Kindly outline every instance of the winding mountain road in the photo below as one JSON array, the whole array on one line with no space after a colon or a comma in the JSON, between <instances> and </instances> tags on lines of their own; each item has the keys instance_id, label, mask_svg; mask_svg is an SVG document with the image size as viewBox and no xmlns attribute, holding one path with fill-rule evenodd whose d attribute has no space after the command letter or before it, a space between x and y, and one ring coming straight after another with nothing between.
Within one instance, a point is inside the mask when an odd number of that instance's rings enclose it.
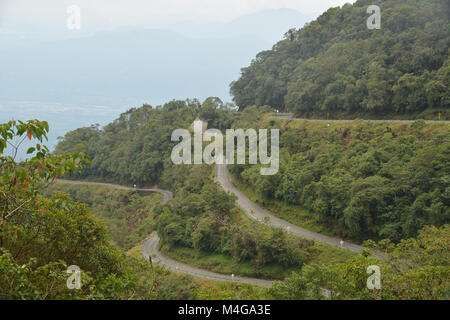
<instances>
[{"instance_id":1,"label":"winding mountain road","mask_svg":"<svg viewBox=\"0 0 450 320\"><path fill-rule=\"evenodd\" d=\"M126 190L132 190L141 192L145 192L158 193L163 195L162 203L166 203L168 201L173 198L173 193L170 191L156 188L152 188L146 189L129 187L120 185L107 183L93 182L78 181L61 179L57 182L62 183L76 185L88 185L99 186L110 187L115 189Z\"/></svg>"},{"instance_id":2,"label":"winding mountain road","mask_svg":"<svg viewBox=\"0 0 450 320\"><path fill-rule=\"evenodd\" d=\"M245 283L262 286L269 287L272 285L272 281L260 279L243 277L227 275L217 273L198 268L179 262L164 255L158 250L159 246L159 237L156 235L145 241L141 246L141 250L145 259L152 255L152 263L159 263L165 266L166 268L176 272L183 273L196 277L208 280L224 282L232 281L238 283Z\"/></svg>"},{"instance_id":3,"label":"winding mountain road","mask_svg":"<svg viewBox=\"0 0 450 320\"><path fill-rule=\"evenodd\" d=\"M331 120L323 119L311 119L299 118L295 118L293 114L289 113L279 113L277 114L273 114L272 116L281 120L297 121L318 122L325 122L329 123L334 122L350 122L359 121L366 122L383 123L381 122L390 123L413 123L417 121L418 120L368 120L364 119L340 120L335 119ZM424 120L425 123L439 123L450 124L450 121L446 120Z\"/></svg>"},{"instance_id":4,"label":"winding mountain road","mask_svg":"<svg viewBox=\"0 0 450 320\"><path fill-rule=\"evenodd\" d=\"M241 191L233 185L226 165L216 165L215 177L215 181L219 183L225 191L235 194L237 198L237 203L242 209L247 216L262 223L272 227L282 228L289 233L298 236L355 252L360 254L365 247L347 241L317 233L300 227L279 218L266 209L261 207L252 201ZM144 241L140 248L143 256L148 259L152 256L152 262L159 263L171 270L207 280L220 281L233 281L239 283L246 283L268 287L272 285L271 281L260 279L234 276L221 274L201 269L179 262L164 255L159 251L159 237L156 235ZM64 180L58 180L62 183L77 185L95 185L109 187L116 189L158 193L163 195L162 203L169 201L174 196L171 191L155 188L136 188L107 183ZM322 120L302 119L294 118L292 114L279 113L273 116L282 120L320 122L350 122L356 120ZM416 120L361 120L367 122L411 123ZM380 252L371 252L376 257L383 259L384 255ZM445 123L449 125L450 121L429 121L424 122L431 123Z\"/></svg>"},{"instance_id":5,"label":"winding mountain road","mask_svg":"<svg viewBox=\"0 0 450 320\"><path fill-rule=\"evenodd\" d=\"M345 249L350 250L357 253L361 253L364 247L347 241L341 243L341 239L336 238L317 233L300 227L274 216L271 212L266 209L261 207L252 201L241 191L232 184L229 172L226 165L222 164L220 165L216 165L215 180L221 185L223 189L236 195L238 204L242 209L246 215L253 219L272 227L282 228L289 233L308 239L309 239ZM382 253L374 253L378 257L382 257Z\"/></svg>"},{"instance_id":6,"label":"winding mountain road","mask_svg":"<svg viewBox=\"0 0 450 320\"><path fill-rule=\"evenodd\" d=\"M260 279L228 275L221 274L198 268L179 262L164 255L159 251L159 243L160 239L157 234L144 241L141 246L142 255L147 259L152 255L152 263L158 263L171 270L177 272L208 280L225 282L232 281L236 283L246 283L261 286L269 287L272 285L272 281ZM123 190L134 190L142 192L148 192L163 194L162 204L173 198L173 192L166 190L153 188L149 189L135 188L123 186L115 184L66 180L59 180L57 182L75 185L95 185L113 188Z\"/></svg>"}]
</instances>

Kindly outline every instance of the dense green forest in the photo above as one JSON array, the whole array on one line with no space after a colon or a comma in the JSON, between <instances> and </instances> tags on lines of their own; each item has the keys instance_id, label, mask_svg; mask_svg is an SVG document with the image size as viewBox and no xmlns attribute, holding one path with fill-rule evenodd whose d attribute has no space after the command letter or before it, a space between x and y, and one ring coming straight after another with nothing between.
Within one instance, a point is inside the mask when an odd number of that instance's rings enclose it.
<instances>
[{"instance_id":1,"label":"dense green forest","mask_svg":"<svg viewBox=\"0 0 450 320\"><path fill-rule=\"evenodd\" d=\"M88 190L65 185L54 188L68 191L73 197L90 203L98 218L94 217L88 205L75 202L60 191L44 198L45 185L58 176L84 167L88 160L81 154L49 156L39 143L28 151L35 156L25 162L17 163L10 157L1 155L2 167L2 223L0 229L1 252L0 257L0 284L2 299L162 299L229 298L324 299L322 288L330 289L332 299L441 299L449 296L449 281L448 225L441 228L427 227L421 231L418 238L403 240L397 245L385 240L378 243L369 240L366 245L388 253L386 261L373 260L367 252L339 263L324 263L313 258L317 250L310 241L289 237L281 231L265 229L244 221L235 206L232 198L212 183L211 170L208 166L184 167L185 174L174 176L179 192L170 205L156 205L156 196L139 198L135 192L110 191L100 188ZM256 271L271 263L279 263L285 270L294 265L297 270L281 282L276 283L268 292L245 284L238 288L224 284L206 284L185 276L173 274L158 267L152 268L136 254L127 257L120 249L111 244L110 231L116 232L123 228L127 233L112 234L113 240L126 250L153 229L157 229L169 251L180 246L211 253L221 252L238 260L250 260ZM1 126L3 139L19 135L40 138L46 133L47 123L31 122L25 124L6 124ZM367 265L380 264L383 271L383 288L379 291L369 291L365 285ZM67 277L65 270L70 263L83 268L83 290L68 290L65 284ZM400 136L411 132L422 140L436 130L417 122L412 130L406 125L396 130L383 128ZM337 128L321 129L315 128L316 135L326 131L335 132ZM436 134L434 140L439 141L446 135ZM269 125L275 125L277 121L268 119ZM256 113L248 118L257 119ZM425 158L420 164L428 164ZM429 180L441 181L440 177ZM109 232L102 220L110 227ZM416 171L419 177L424 172Z\"/></svg>"},{"instance_id":2,"label":"dense green forest","mask_svg":"<svg viewBox=\"0 0 450 320\"><path fill-rule=\"evenodd\" d=\"M195 280L188 276L175 274L157 266L153 268L134 249L132 254L127 256L115 243L125 250L145 238L148 225L147 218L132 222L129 218L151 213L157 199L150 197L139 198L133 193L113 192L106 190L69 190L75 198L89 197L92 210L87 204L74 201L68 194L56 190L59 186L49 192L48 188L58 177L73 173L89 164L89 160L85 155L77 153L58 155L50 155L47 148L42 144L49 130L48 123L34 120L29 122L11 121L0 126L0 300L9 299L23 300L66 299L224 299L246 299L267 298L266 289L241 284L238 291L235 286ZM18 148L27 137L35 146L28 149L29 159L18 163L13 156L3 154L7 144ZM66 284L69 276L67 269L71 264L81 267L81 290L69 290Z\"/></svg>"},{"instance_id":3,"label":"dense green forest","mask_svg":"<svg viewBox=\"0 0 450 320\"><path fill-rule=\"evenodd\" d=\"M211 168L207 165L202 166L193 166L182 187L177 191L174 200L156 210L157 221L156 228L163 244L163 249L170 254L173 247L185 247L194 249L201 253L214 254L231 257L236 268L235 272L240 275L271 278L280 278L289 273L293 269L298 269L319 252L313 241L288 236L285 231L278 229L266 228L260 224L245 218L235 204L235 197L228 194L213 182ZM223 272L219 266L216 271ZM248 268L240 268L244 264Z\"/></svg>"},{"instance_id":4,"label":"dense green forest","mask_svg":"<svg viewBox=\"0 0 450 320\"><path fill-rule=\"evenodd\" d=\"M381 30L369 30L365 24L370 15L365 10L374 2L369 0L358 0L353 5L349 4L328 10L317 19L301 29L293 29L286 33L285 39L279 42L270 50L260 52L248 67L242 69L240 78L231 84L231 93L234 97L234 102L242 109L251 105L268 105L280 110L285 110L304 116L319 116L337 118L344 115L358 116L371 114L396 116L405 114L412 118L434 112L434 119L439 111L445 114L450 106L450 62L449 58L450 36L450 3L446 0L386 0L375 3L381 8Z\"/></svg>"},{"instance_id":5,"label":"dense green forest","mask_svg":"<svg viewBox=\"0 0 450 320\"><path fill-rule=\"evenodd\" d=\"M84 186L61 184L56 184L48 190L49 195L59 190L70 194L74 200L89 204L96 216L105 221L112 239L117 244L125 251L130 249L154 231L158 231L163 246L162 250L170 256L172 251L184 248L192 248L191 253L216 254L229 261L234 267L233 272L238 275L266 277L282 279L282 275L288 275L293 269L301 267L309 257L320 254L312 241L290 238L280 230L266 230L256 223L245 222L234 203L234 198L223 191L213 183L210 167L204 166L186 169L189 173L181 183L183 187L178 189L175 198L164 206L159 205L160 195L142 196L136 192L116 190L99 186ZM225 273L223 266L219 264L214 271ZM263 268L269 264L270 268Z\"/></svg>"},{"instance_id":6,"label":"dense green forest","mask_svg":"<svg viewBox=\"0 0 450 320\"><path fill-rule=\"evenodd\" d=\"M106 187L87 185L77 186L61 183L51 185L43 194L49 196L58 191L66 193L75 201L87 204L98 219L105 221L109 236L113 242L124 251L128 251L138 243L146 238L154 229L153 215L151 214L154 210L161 202L162 196L158 194L140 194L136 191L118 190Z\"/></svg>"},{"instance_id":7,"label":"dense green forest","mask_svg":"<svg viewBox=\"0 0 450 320\"><path fill-rule=\"evenodd\" d=\"M448 241L450 229L448 225L440 228L427 227L422 230L417 239L407 239L396 245L388 241L383 241L377 244L372 242L373 247L387 251L386 261L376 261L365 252L346 263L325 266L314 264L305 266L300 272L296 272L282 282L277 282L270 288L270 294L277 299L292 299L296 300L311 299L323 299L323 287L329 290L330 299L357 300L379 299L390 300L425 300L448 299L450 294L450 255L448 251ZM367 268L375 264L379 266L382 274L382 283L379 290L368 290L367 285Z\"/></svg>"},{"instance_id":8,"label":"dense green forest","mask_svg":"<svg viewBox=\"0 0 450 320\"><path fill-rule=\"evenodd\" d=\"M272 127L281 128L280 147L280 172L273 176L260 176L258 166L242 165L231 166L230 170L239 180L264 199L273 199L289 205L295 205L308 210L311 217L321 224L327 226L336 234L358 240L387 238L393 241L416 236L418 231L426 225L441 225L450 222L450 197L448 192L450 172L450 134L447 124L425 124L422 120L411 124L377 124L360 122L336 123L329 126L324 123L290 122L279 122L271 119L260 122L260 126L265 128Z\"/></svg>"}]
</instances>

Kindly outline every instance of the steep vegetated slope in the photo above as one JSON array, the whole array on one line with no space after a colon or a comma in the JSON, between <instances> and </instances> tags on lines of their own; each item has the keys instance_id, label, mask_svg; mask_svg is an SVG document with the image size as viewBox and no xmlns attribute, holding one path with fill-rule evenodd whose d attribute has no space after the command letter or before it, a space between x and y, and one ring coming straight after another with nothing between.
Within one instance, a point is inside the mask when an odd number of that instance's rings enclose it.
<instances>
[{"instance_id":1,"label":"steep vegetated slope","mask_svg":"<svg viewBox=\"0 0 450 320\"><path fill-rule=\"evenodd\" d=\"M447 225L440 228L432 227L425 227L416 239L406 239L395 245L386 240L378 244L379 249L384 248L387 252L386 262L374 261L365 253L345 263L341 264L322 266L315 264L306 266L299 272L294 273L283 282L276 282L269 291L276 299L323 299L323 294L321 288L329 288L331 299L353 299L418 300L448 300L450 292L450 255L448 250L450 229ZM366 270L375 264L380 268L381 276L380 286L375 290L368 289L368 282Z\"/></svg>"},{"instance_id":2,"label":"steep vegetated slope","mask_svg":"<svg viewBox=\"0 0 450 320\"><path fill-rule=\"evenodd\" d=\"M415 237L418 231L426 225L441 225L450 222L450 200L448 192L450 169L449 165L450 143L449 128L447 124L427 124L422 121L417 121L412 124L398 124L354 122L333 124L305 122L281 122L277 120L268 119L260 123L261 128L281 128L280 147L280 172L272 176L260 176L258 166L242 165L231 166L230 170L240 182L260 196L262 202L273 200L281 205L291 206L291 223L302 224L300 219L311 219L336 234L358 240L387 238L396 241L409 237ZM306 208L308 215L303 215Z\"/></svg>"},{"instance_id":3,"label":"steep vegetated slope","mask_svg":"<svg viewBox=\"0 0 450 320\"><path fill-rule=\"evenodd\" d=\"M197 100L173 101L154 108L149 105L145 105L140 108L134 108L122 114L118 119L101 129L97 126L82 128L67 133L57 146L55 153L60 154L77 150L86 154L92 159L89 168L83 170L82 175L75 178L86 178L86 177L123 184L143 186L151 186L158 184L174 191L177 187L177 181L182 179L186 171L182 166L174 166L171 160L171 150L178 142L171 142L171 134L175 129L184 128L189 128L196 118L200 118L208 122L209 127L223 130L230 127L237 114L230 110L230 106L217 98L211 97L201 103ZM257 110L244 114L244 120L253 121Z\"/></svg>"},{"instance_id":4,"label":"steep vegetated slope","mask_svg":"<svg viewBox=\"0 0 450 320\"><path fill-rule=\"evenodd\" d=\"M450 37L449 20L450 6L447 0L388 0L375 2L381 9L381 30L369 30L365 24L370 15L366 11L373 1L359 0L353 5L347 4L340 8L331 8L316 20L299 30L293 29L286 33L285 39L277 43L271 50L260 52L248 67L242 69L240 78L231 84L231 92L237 105L242 109L250 105L269 105L278 109L294 112L298 115L308 115L337 117L346 115L389 116L416 118L422 116L430 116L434 111L434 118L439 111L445 114L450 106L450 66L449 53Z\"/></svg>"},{"instance_id":5,"label":"steep vegetated slope","mask_svg":"<svg viewBox=\"0 0 450 320\"><path fill-rule=\"evenodd\" d=\"M81 173L82 177L91 179L100 177L127 183L160 184L174 191L185 186L189 173L186 165L172 165L170 153L175 142L170 141L171 131L175 128L188 128L197 116L209 120L209 126L222 129L233 127L246 128L281 128L280 146L280 171L274 176L260 176L258 166L239 165L230 167L231 172L243 183L262 197L308 209L310 218L336 234L358 240L389 238L394 241L413 236L425 225L443 225L450 220L450 201L447 193L449 170L449 132L447 124L426 124L420 121L410 124L376 124L360 122L348 123L334 123L329 126L325 123L286 122L267 118L262 110L256 107L246 108L241 114L227 109L211 97L201 105L191 106L185 102L173 101L160 108L152 109L148 106L131 110L103 129L87 128L68 133L57 147L57 152L83 151L93 158L91 167Z\"/></svg>"},{"instance_id":6,"label":"steep vegetated slope","mask_svg":"<svg viewBox=\"0 0 450 320\"><path fill-rule=\"evenodd\" d=\"M105 221L110 236L114 243L123 250L127 251L146 238L153 230L154 223L152 213L155 207L161 203L162 196L158 194L140 194L136 191L120 190L116 190L108 187L81 185L74 185L59 183L53 185L45 191L50 195L57 191L66 192L74 201L85 203L89 205L96 217Z\"/></svg>"},{"instance_id":7,"label":"steep vegetated slope","mask_svg":"<svg viewBox=\"0 0 450 320\"><path fill-rule=\"evenodd\" d=\"M300 269L307 262L316 261L324 251L339 258L331 258L329 262L345 261L350 255L346 255L344 250L340 249L322 246L316 246L313 241L302 239L289 235L283 230L270 228L250 220L242 214L236 205L234 196L228 194L213 182L211 168L204 165L192 167L181 188L177 192L174 199L166 205L155 210L156 222L156 228L163 244L163 250L173 257L198 266L223 273L232 273L248 276L280 279L288 275L291 271Z\"/></svg>"},{"instance_id":8,"label":"steep vegetated slope","mask_svg":"<svg viewBox=\"0 0 450 320\"><path fill-rule=\"evenodd\" d=\"M47 122L31 121L26 122L13 121L0 125L0 258L0 299L103 299L154 298L165 296L164 286L170 283L182 289L178 298L192 298L192 280L169 275L164 270L150 270L147 262L132 258L127 258L118 248L111 244L107 229L101 221L92 215L90 208L85 204L75 202L66 194L57 191L50 197L43 196L46 186L58 176L70 173L85 164L86 158L80 154L50 156L41 144L49 129ZM4 148L8 143L13 143L20 137L29 139L34 146L28 150L30 158L22 162L16 162L14 158L3 154ZM67 285L69 275L66 268L71 265L77 265L82 272L80 290L70 290ZM158 283L153 282L158 278Z\"/></svg>"},{"instance_id":9,"label":"steep vegetated slope","mask_svg":"<svg viewBox=\"0 0 450 320\"><path fill-rule=\"evenodd\" d=\"M175 101L153 108L148 105L130 110L105 127L82 128L68 133L58 144L55 153L84 152L92 159L91 166L73 178L110 181L131 185L151 186L156 184L176 192L171 203L153 208L150 228L159 232L164 253L188 263L221 272L233 272L269 278L286 276L280 270L299 269L286 282L277 284L271 292L272 296L283 298L320 298L321 287L330 288L341 297L360 298L440 298L448 295L448 255L445 251L450 217L449 178L449 132L447 124L429 124L419 121L412 124L384 123L320 123L280 121L266 116L274 108L308 116L368 116L409 118L426 117L440 110L445 118L449 107L449 6L447 1L391 0L379 2L382 12L382 30L368 30L366 26L368 1L362 0L352 5L331 9L309 25L299 30L292 30L271 50L260 53L248 68L243 68L241 78L230 86L241 113L213 96L202 103L196 100ZM388 253L387 261L381 263L390 286L384 291L368 292L365 281L367 266L375 263L367 252L336 266L323 267L320 250L307 241L290 237L280 230L270 230L247 221L233 203L233 199L212 182L211 171L206 166L173 165L169 154L176 143L171 141L172 130L189 127L196 118L208 121L209 128L275 128L280 129L280 171L274 176L260 176L259 166L235 165L229 168L237 181L264 201L295 209L286 218L282 209L276 214L295 223L305 218L334 234L360 241L371 239L368 243ZM338 280L343 272L356 287ZM402 260L411 262L408 268L399 267ZM424 261L415 260L415 255L426 257Z\"/></svg>"}]
</instances>

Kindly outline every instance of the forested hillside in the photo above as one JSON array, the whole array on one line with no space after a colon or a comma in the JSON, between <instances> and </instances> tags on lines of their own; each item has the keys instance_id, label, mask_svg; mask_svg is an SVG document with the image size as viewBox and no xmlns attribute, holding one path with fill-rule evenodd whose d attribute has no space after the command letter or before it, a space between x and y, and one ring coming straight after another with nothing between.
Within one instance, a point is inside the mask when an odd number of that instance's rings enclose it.
<instances>
[{"instance_id":1,"label":"forested hillside","mask_svg":"<svg viewBox=\"0 0 450 320\"><path fill-rule=\"evenodd\" d=\"M402 240L397 246L386 239L378 243L369 240L366 245L388 253L386 261L373 260L367 252L351 257L337 248L335 253L324 247L248 220L234 204L233 198L212 182L212 169L206 166L182 166L170 176L177 195L168 205L158 205L153 198L140 198L135 193L80 189L62 188L79 200L90 203L95 214L106 222L109 228L92 214L89 206L74 201L59 191L45 198L45 187L59 176L85 168L89 161L84 155L77 153L51 156L41 144L48 130L46 122L31 121L26 123L12 122L0 126L1 150L9 139L20 136L38 140L34 148L29 149L30 159L19 164L10 156L0 156L1 172L0 278L0 298L5 299L129 299L253 298L322 299L322 287L329 288L332 299L439 299L448 297L448 226L423 228L417 239ZM248 179L257 193L279 184L282 193L274 192L278 199L296 199L295 192L317 199L321 211L312 211L324 222L337 222L339 226L345 225L348 213L353 224L371 232L378 230L404 231L403 222L415 233L425 225L448 223L448 131L445 126L417 123L413 125L376 126L372 131L366 124L352 124L350 128L330 127L307 127L303 124L290 126L273 119L266 119L253 107L248 109L232 124L244 127L251 124L273 127L282 126L282 173L267 180L255 181ZM246 285L235 286L212 284L168 272L158 267L152 268L138 256L138 241L156 229L162 238L164 253L190 264L229 273L236 271L258 277L283 278L289 270L297 270L282 282L277 283L268 291ZM365 285L367 265L378 263L383 271L384 285L382 291L369 291ZM66 267L73 263L83 269L82 290L68 291ZM233 167L243 178L252 176L252 168ZM125 250L136 244L128 257L111 243L110 237ZM302 177L314 179L307 188L294 184ZM226 115L215 117L216 124L233 117L232 112L221 110ZM327 213L337 213L349 202L349 207L344 210L343 222ZM291 160L286 148L299 148ZM323 151L317 139L325 139ZM350 156L348 162L338 155ZM290 184L287 171L294 177ZM326 202L319 197L331 196ZM394 233L393 240L403 235ZM64 146L71 146L69 137ZM302 136L306 143L297 142ZM301 167L312 173L301 172ZM374 147L365 145L369 140ZM77 135L78 143L84 143Z\"/></svg>"},{"instance_id":2,"label":"forested hillside","mask_svg":"<svg viewBox=\"0 0 450 320\"><path fill-rule=\"evenodd\" d=\"M338 117L345 115L387 115L396 116L407 115L412 118L449 111L450 103L450 62L449 58L450 34L450 3L446 0L386 0L375 3L381 8L381 30L369 30L365 24L370 15L366 11L372 0L357 0L353 5L347 4L340 8L331 8L316 20L299 30L293 29L286 33L285 39L277 43L271 50L260 52L248 67L242 69L240 78L231 84L231 92L237 105L242 109L250 105L269 105L280 110L286 110L301 115Z\"/></svg>"},{"instance_id":3,"label":"forested hillside","mask_svg":"<svg viewBox=\"0 0 450 320\"><path fill-rule=\"evenodd\" d=\"M450 299L450 122L415 120L438 116L450 119L450 0L376 0L381 9L381 30L367 29L367 7L374 4L372 0L359 0L339 8L332 8L302 29L291 29L271 50L260 52L230 88L237 106L212 96L204 100L173 100L163 105L131 108L106 126L94 125L65 133L52 153L45 145L50 128L47 122L37 120L0 122L0 300L93 299L244 299ZM177 128L192 134L194 120L206 121L208 129L218 129L225 135L224 151L240 155L240 146L245 145L244 162L212 164L174 164L172 156ZM392 121L321 121L294 119L278 112L287 111L303 117L350 118L384 118ZM196 134L183 152L212 147L207 134ZM265 149L269 144L270 156L279 165L274 175L263 175ZM69 265L80 271L78 285L73 286ZM245 137L230 137L226 129L243 129ZM252 146L258 150L258 162L250 164ZM121 58L130 59L126 52L116 51ZM263 139L266 129L274 139ZM242 311L225 314L249 316ZM220 151L216 147L214 157L218 160ZM19 161L21 152L28 156ZM409 118L414 121L394 121Z\"/></svg>"},{"instance_id":4,"label":"forested hillside","mask_svg":"<svg viewBox=\"0 0 450 320\"><path fill-rule=\"evenodd\" d=\"M234 273L239 275L280 279L294 268L298 268L308 261L318 261L323 252L339 257L339 249L317 246L311 241L290 238L282 231L263 227L244 218L235 204L233 198L213 183L212 168L207 166L173 165L170 156L171 148L177 143L169 141L173 129L188 128L196 117L209 120L209 126L224 129L237 125L250 126L262 116L262 109L250 108L239 114L225 107L216 98L210 98L201 104L190 101L173 101L161 107L153 108L146 106L126 112L117 120L101 130L96 127L79 129L68 133L55 150L60 154L76 150L84 152L91 157L90 166L71 178L102 179L128 184L158 184L175 191L175 198L167 205L153 209L142 207L144 218L129 214L146 203L116 195L117 200L106 198L98 205L98 195L72 186L60 186L56 189L68 192L77 200L91 204L97 213L106 219L113 238L121 247L143 230L148 234L157 229L165 253L177 259L222 273ZM194 258L199 255L213 255L207 262ZM344 261L348 256L342 253L342 259L328 261ZM126 203L128 213L124 212Z\"/></svg>"},{"instance_id":5,"label":"forested hillside","mask_svg":"<svg viewBox=\"0 0 450 320\"><path fill-rule=\"evenodd\" d=\"M43 193L49 196L58 191L66 193L75 201L85 203L91 208L96 217L106 222L108 233L113 243L126 252L142 241L153 231L152 223L154 218L151 214L156 206L160 204L162 196L158 194L140 194L136 191L118 190L102 186L83 185L77 186L65 183L59 183L51 186Z\"/></svg>"},{"instance_id":6,"label":"forested hillside","mask_svg":"<svg viewBox=\"0 0 450 320\"><path fill-rule=\"evenodd\" d=\"M234 112L231 105L224 103L216 97L211 97L201 103L197 100L174 100L161 106L153 107L149 105L145 105L139 108L134 108L120 115L118 119L101 129L97 126L81 128L67 133L60 141L55 150L55 154L61 154L75 152L83 152L92 159L89 168L85 168L77 178L83 178L96 179L131 185L148 186L159 184L172 190L177 190L177 177L183 176L186 172L182 166L174 166L170 157L172 149L177 143L170 140L173 130L181 128L189 128L195 119L200 118L208 123L208 127L223 130L230 127L236 119L248 126L259 117L266 108L259 110L252 109L242 114Z\"/></svg>"},{"instance_id":7,"label":"forested hillside","mask_svg":"<svg viewBox=\"0 0 450 320\"><path fill-rule=\"evenodd\" d=\"M230 170L239 182L263 199L273 200L296 208L291 215L275 209L280 217L301 225L308 219L307 226L314 222L333 234L358 240L389 238L393 241L415 236L426 225L441 225L450 222L450 201L448 195L449 157L449 142L448 124L427 124L421 121L410 124L333 123L330 127L325 123L288 122L269 118L265 108L250 107L239 113L226 108L214 98L209 98L202 104L189 105L189 101L173 101L156 109L149 106L131 110L103 129L85 128L68 133L55 150L59 153L64 152L83 151L92 158L90 167L82 171L82 178L111 180L122 183L145 185L158 184L174 191L185 187L186 181L190 180L186 166L173 165L169 155L175 142L170 141L171 131L176 128L188 128L196 117L209 120L209 128L277 128L281 129L280 144L280 171L274 176L260 176L258 165L240 165L230 166ZM303 219L300 213L305 210L309 213ZM194 193L203 194L196 186ZM197 181L199 186L205 182Z\"/></svg>"},{"instance_id":8,"label":"forested hillside","mask_svg":"<svg viewBox=\"0 0 450 320\"><path fill-rule=\"evenodd\" d=\"M264 226L257 222L249 220L236 205L234 196L230 195L213 182L211 168L206 165L201 166L197 165L192 167L182 183L182 187L177 191L173 200L164 206L155 210L156 228L161 239L163 251L174 258L205 269L211 269L217 272L229 274L231 273L253 277L275 279L281 279L302 267L305 263L317 261L325 263L342 262L352 255L340 249L315 244L312 240L303 239L289 235L282 229L277 229ZM322 261L321 255L327 255L328 260Z\"/></svg>"},{"instance_id":9,"label":"forested hillside","mask_svg":"<svg viewBox=\"0 0 450 320\"><path fill-rule=\"evenodd\" d=\"M281 120L270 117L268 108L249 107L238 113L222 105L212 97L203 103L192 106L185 102L175 101L153 109L147 106L129 111L105 129L85 128L67 134L58 147L59 151L83 150L91 154L93 164L97 160L100 139L114 140L115 145L108 145L98 168L105 163L128 164L122 149L130 146L126 141L157 141L171 150L170 131L177 126L188 128L195 117L210 120L210 127L227 128L280 128L280 171L275 176L260 176L258 165L234 165L229 167L238 185L258 196L260 205L277 204L269 208L281 218L296 224L308 226L318 225L322 230L358 241L379 240L378 249L389 252L389 257L383 268L390 285L382 292L375 293L367 291L364 280L366 267L375 262L366 254L352 259L342 254L333 256L323 247L317 247L310 242L293 238L280 231L271 230L242 218L232 199L212 182L212 169L205 166L174 166L167 162L163 169L141 177L142 181L162 184L175 191L175 197L170 203L154 208L148 230L157 230L161 238L162 251L169 256L194 266L219 272L242 274L254 277L277 278L288 276L286 271L299 270L282 283L277 283L270 291L273 297L286 299L321 298L320 287L334 288L343 295L332 298L440 298L448 293L448 254L444 252L450 218L448 190L449 162L449 125L419 121L412 123L368 123L359 121L342 123L319 123ZM132 183L131 175L139 172L120 171L127 166L121 165L113 169L115 180ZM82 176L90 180L104 177L92 168L82 172ZM163 161L171 155L160 152L149 155L148 161ZM406 259L413 259L410 268L398 270L399 264ZM429 255L429 260L423 262L414 260L416 254ZM140 159L146 151L138 149L131 159ZM154 131L166 133L158 140L152 140ZM349 279L340 281L336 274L347 273ZM146 123L136 125L144 113L148 116ZM349 286L352 281L358 283L357 287ZM440 230L426 226L442 226ZM92 132L99 136L92 140ZM417 237L421 233L419 240L409 239Z\"/></svg>"},{"instance_id":10,"label":"forested hillside","mask_svg":"<svg viewBox=\"0 0 450 320\"><path fill-rule=\"evenodd\" d=\"M296 300L311 299L323 299L321 288L326 288L330 290L331 299L356 300L380 299L387 300L448 300L450 292L450 276L448 242L450 229L448 225L440 228L432 227L425 227L416 239L407 239L396 245L387 241L374 245L387 251L387 256L385 262L375 261L365 252L347 263L326 266L314 264L306 266L299 272L295 272L283 282L276 282L269 291L277 299L292 299ZM382 285L379 290L367 290L367 274L365 270L374 263L378 264L382 272Z\"/></svg>"},{"instance_id":11,"label":"forested hillside","mask_svg":"<svg viewBox=\"0 0 450 320\"><path fill-rule=\"evenodd\" d=\"M134 192L118 191L102 188L74 188L58 185L49 190L48 186L61 176L72 173L88 164L88 159L82 154L76 153L50 156L46 147L42 144L49 130L48 123L34 120L26 122L13 121L0 125L0 300L11 299L15 300L74 299L86 300L99 299L216 299L220 298L251 299L266 297L265 289L242 284L238 292L234 286L195 280L191 277L172 273L158 266L153 267L139 256L140 241L146 238L154 228L152 213L155 205L159 205L159 196L140 197ZM22 162L16 162L14 157L2 154L6 145L20 146L16 143L19 136L22 141L28 138L34 146L28 149L29 159ZM67 282L70 275L66 268L76 264L81 270L81 289L69 290ZM77 200L88 204L74 201L69 195L56 190L66 190ZM121 249L126 250L133 246L137 246L126 255Z\"/></svg>"},{"instance_id":12,"label":"forested hillside","mask_svg":"<svg viewBox=\"0 0 450 320\"><path fill-rule=\"evenodd\" d=\"M257 127L281 129L280 146L280 172L275 176L260 176L258 166L244 165L231 166L230 170L240 182L262 198L263 204L272 200L283 205L293 206L290 218L281 211L280 216L294 223L303 224L305 220L310 219L339 235L359 240L388 238L394 241L409 237L415 237L418 231L426 225L441 225L450 222L450 200L448 191L450 171L449 162L450 146L448 124L428 124L419 120L411 124L398 124L355 122L339 123L285 122L268 119L260 123ZM305 208L308 213L305 217L300 217Z\"/></svg>"}]
</instances>

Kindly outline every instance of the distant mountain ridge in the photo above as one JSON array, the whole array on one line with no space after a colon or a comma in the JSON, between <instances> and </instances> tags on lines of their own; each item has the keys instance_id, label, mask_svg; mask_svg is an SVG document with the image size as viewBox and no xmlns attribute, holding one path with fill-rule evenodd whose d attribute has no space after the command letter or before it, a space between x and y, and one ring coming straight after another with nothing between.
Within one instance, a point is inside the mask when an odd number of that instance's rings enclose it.
<instances>
[{"instance_id":1,"label":"distant mountain ridge","mask_svg":"<svg viewBox=\"0 0 450 320\"><path fill-rule=\"evenodd\" d=\"M129 107L144 103L161 104L172 99L184 99L188 97L203 99L209 96L217 96L224 100L230 100L228 84L239 75L240 68L249 62L258 51L270 48L273 41L291 28L305 23L307 17L292 9L269 9L241 17L228 23L213 23L206 26L192 22L163 29L152 29L120 28L114 31L99 32L92 36L72 37L61 41L61 35L55 36L57 40L49 41L51 35L39 38L30 30L30 34L14 33L0 34L0 39L5 45L0 48L1 71L0 76L0 99L11 101L15 100L52 101L60 103L73 103L91 105L125 105ZM20 41L20 37L25 37L26 42Z\"/></svg>"}]
</instances>

